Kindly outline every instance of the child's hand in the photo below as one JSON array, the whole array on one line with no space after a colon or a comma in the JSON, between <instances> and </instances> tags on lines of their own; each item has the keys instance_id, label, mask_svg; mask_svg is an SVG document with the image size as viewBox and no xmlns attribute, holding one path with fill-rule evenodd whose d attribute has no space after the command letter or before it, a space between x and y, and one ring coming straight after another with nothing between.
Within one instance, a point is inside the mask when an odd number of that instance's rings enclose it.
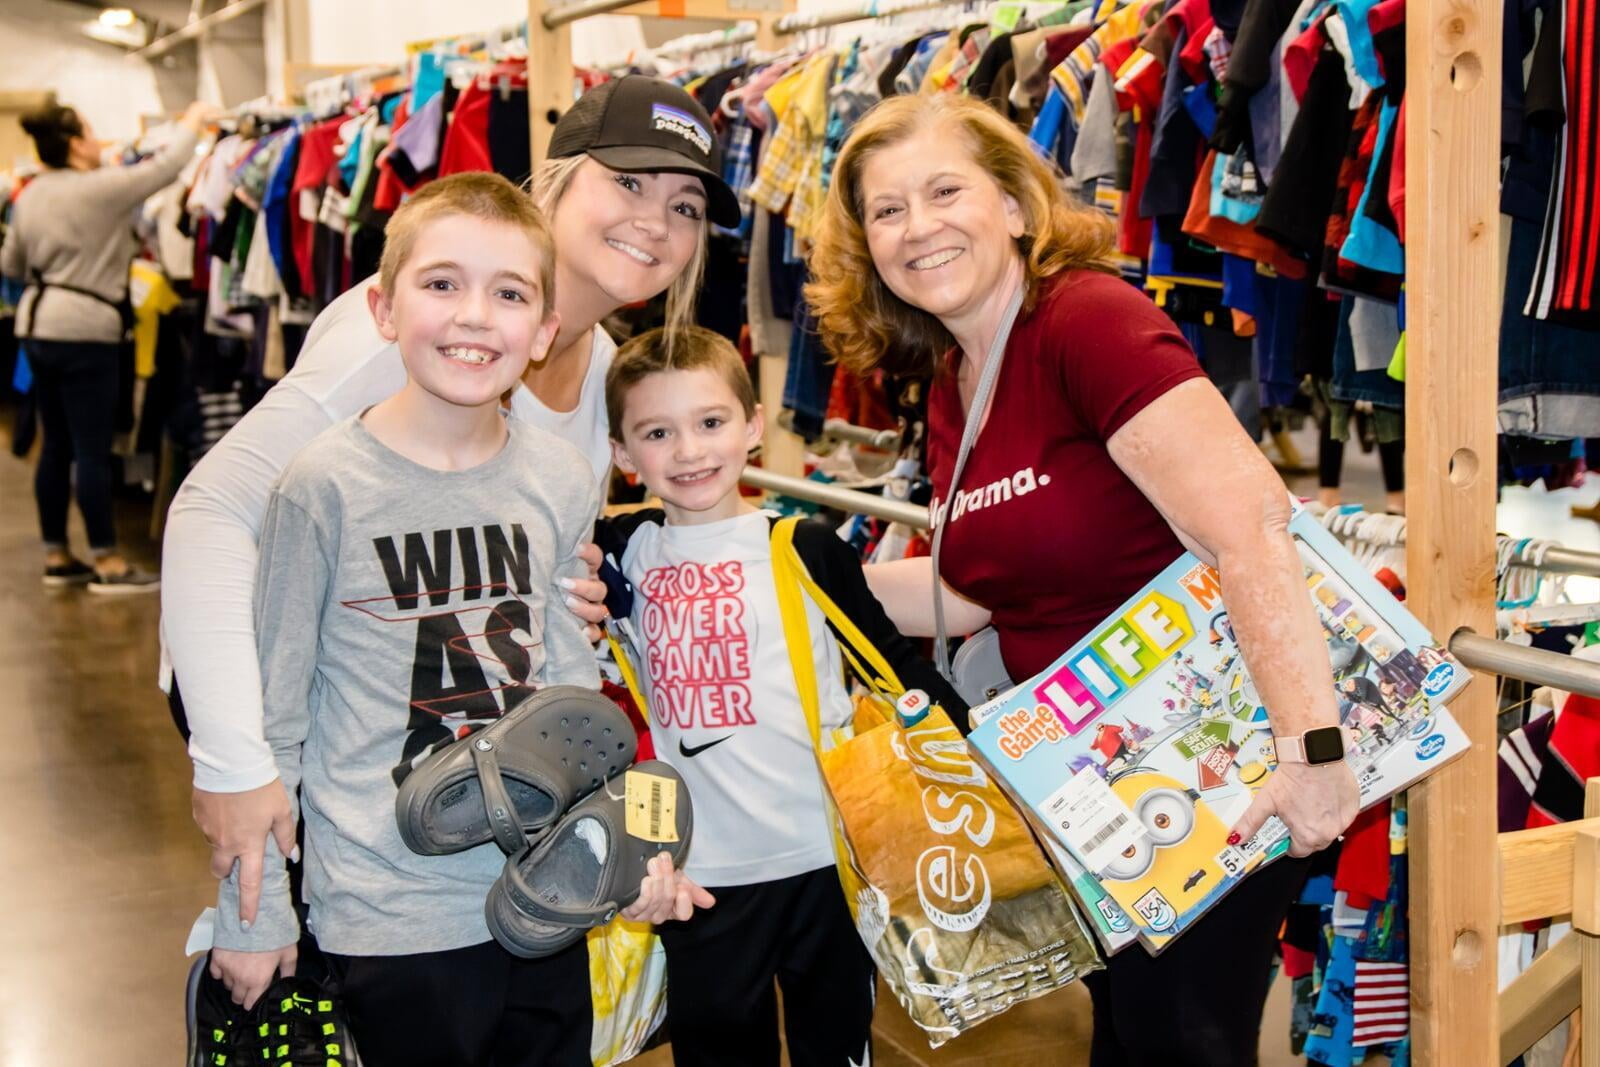
<instances>
[{"instance_id":1,"label":"child's hand","mask_svg":"<svg viewBox=\"0 0 1600 1067\"><path fill-rule=\"evenodd\" d=\"M603 635L599 627L609 617L605 605L606 585L597 578L601 563L601 551L594 543L586 543L578 549L578 556L587 566L587 577L563 579L561 584L567 591L566 604L585 626L585 635L591 644L598 643Z\"/></svg>"},{"instance_id":2,"label":"child's hand","mask_svg":"<svg viewBox=\"0 0 1600 1067\"><path fill-rule=\"evenodd\" d=\"M631 921L657 924L673 919L687 921L695 908L707 909L715 905L715 898L710 893L673 867L671 855L664 851L649 862L647 875L641 882L640 896L636 902L621 912L622 917Z\"/></svg>"},{"instance_id":3,"label":"child's hand","mask_svg":"<svg viewBox=\"0 0 1600 1067\"><path fill-rule=\"evenodd\" d=\"M261 996L271 985L278 974L287 977L294 975L297 961L297 945L292 944L283 948L266 951L245 951L215 948L211 951L209 971L212 977L221 981L229 991L234 1003L250 1011Z\"/></svg>"}]
</instances>

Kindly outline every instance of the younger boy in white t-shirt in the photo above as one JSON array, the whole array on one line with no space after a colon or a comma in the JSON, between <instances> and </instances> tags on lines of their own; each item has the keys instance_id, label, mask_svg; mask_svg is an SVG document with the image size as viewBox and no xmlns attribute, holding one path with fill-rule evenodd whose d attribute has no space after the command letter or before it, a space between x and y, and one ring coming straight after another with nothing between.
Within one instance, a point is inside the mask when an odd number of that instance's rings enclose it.
<instances>
[{"instance_id":1,"label":"younger boy in white t-shirt","mask_svg":"<svg viewBox=\"0 0 1600 1067\"><path fill-rule=\"evenodd\" d=\"M788 1053L796 1067L869 1063L874 966L853 926L838 879L820 774L795 684L773 578L770 539L773 516L746 503L738 490L748 451L762 439L762 417L740 356L724 338L695 327L671 336L655 329L622 346L608 374L606 397L616 464L641 479L663 508L611 520L612 532L627 538L620 566L636 591L631 616L656 753L683 776L695 800L695 834L683 870L702 908L686 918L685 894L658 865L641 900L678 898L677 920L659 926L671 976L668 1009L674 1058L678 1065L779 1063L775 981L783 993ZM795 530L794 545L812 577L885 655L907 687L921 688L961 719L966 705L894 627L866 585L856 553L826 524L809 520ZM843 725L853 717L839 647L820 609L807 600L823 730Z\"/></svg>"}]
</instances>

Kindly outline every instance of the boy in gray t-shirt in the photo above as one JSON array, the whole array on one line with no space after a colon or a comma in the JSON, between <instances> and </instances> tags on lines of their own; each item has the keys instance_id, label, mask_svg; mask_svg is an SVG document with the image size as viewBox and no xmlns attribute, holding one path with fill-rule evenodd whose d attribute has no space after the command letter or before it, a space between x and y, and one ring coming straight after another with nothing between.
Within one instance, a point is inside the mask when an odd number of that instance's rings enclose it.
<instances>
[{"instance_id":1,"label":"boy in gray t-shirt","mask_svg":"<svg viewBox=\"0 0 1600 1067\"><path fill-rule=\"evenodd\" d=\"M588 539L600 504L591 466L574 446L502 413L499 400L547 350L559 324L548 308L554 258L549 230L532 202L499 175L463 174L425 186L391 220L378 285L368 295L381 334L399 346L408 377L401 392L320 435L290 462L273 491L262 528L256 607L267 741L305 820L304 890L312 929L346 1000L356 1045L372 1063L589 1063L591 1016L585 943L543 960L519 960L492 941L483 916L485 896L505 863L493 842L445 857L414 855L401 840L394 813L398 783L436 747L506 713L536 686L560 683L599 687L595 658L557 583L587 573L575 550ZM238 873L222 883L212 968L240 1003L251 1004L279 972L292 973L299 934L282 857L270 840L258 918L248 926L238 921Z\"/></svg>"}]
</instances>

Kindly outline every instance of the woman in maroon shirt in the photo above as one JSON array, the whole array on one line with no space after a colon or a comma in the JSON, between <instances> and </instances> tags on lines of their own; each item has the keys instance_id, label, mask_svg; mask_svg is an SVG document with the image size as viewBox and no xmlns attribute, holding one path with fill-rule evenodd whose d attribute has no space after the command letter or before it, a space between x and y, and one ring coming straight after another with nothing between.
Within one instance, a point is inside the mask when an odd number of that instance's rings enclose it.
<instances>
[{"instance_id":1,"label":"woman in maroon shirt","mask_svg":"<svg viewBox=\"0 0 1600 1067\"><path fill-rule=\"evenodd\" d=\"M878 368L935 374L929 417L935 522L944 524L941 594L951 633L969 633L993 623L1011 677L1036 674L1187 548L1218 566L1239 641L1279 739L1338 724L1327 656L1287 528L1290 512L1286 488L1208 381L1173 323L1115 272L1109 219L1073 204L1022 134L978 100L942 95L892 98L875 108L852 132L836 164L807 292L829 351L856 373ZM1092 1064L1253 1064L1278 926L1303 877L1304 863L1285 860L1250 878L1158 958L1130 948L1087 979L1096 1006ZM1296 858L1323 848L1345 829L1358 807L1353 772L1341 761L1319 765L1283 762L1233 830L1246 839L1273 813L1289 826ZM869 568L871 585L903 633L933 633L931 561L921 558ZM1025 297L953 504L948 484L973 394L1010 300L1020 287Z\"/></svg>"}]
</instances>

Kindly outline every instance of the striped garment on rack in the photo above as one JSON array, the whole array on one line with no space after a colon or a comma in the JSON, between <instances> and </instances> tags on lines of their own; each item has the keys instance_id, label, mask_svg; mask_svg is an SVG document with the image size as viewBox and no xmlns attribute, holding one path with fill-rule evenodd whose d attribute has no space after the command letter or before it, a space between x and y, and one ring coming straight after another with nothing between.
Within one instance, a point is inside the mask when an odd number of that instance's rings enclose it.
<instances>
[{"instance_id":1,"label":"striped garment on rack","mask_svg":"<svg viewBox=\"0 0 1600 1067\"><path fill-rule=\"evenodd\" d=\"M1530 317L1582 328L1600 327L1600 24L1600 0L1557 0L1548 17L1560 35L1565 119L1547 206L1542 243L1524 313Z\"/></svg>"},{"instance_id":2,"label":"striped garment on rack","mask_svg":"<svg viewBox=\"0 0 1600 1067\"><path fill-rule=\"evenodd\" d=\"M1406 1038L1409 1027L1409 983L1407 961L1391 962L1359 960L1355 962L1356 978L1354 993L1354 1029L1351 1044L1357 1048L1391 1043Z\"/></svg>"}]
</instances>

